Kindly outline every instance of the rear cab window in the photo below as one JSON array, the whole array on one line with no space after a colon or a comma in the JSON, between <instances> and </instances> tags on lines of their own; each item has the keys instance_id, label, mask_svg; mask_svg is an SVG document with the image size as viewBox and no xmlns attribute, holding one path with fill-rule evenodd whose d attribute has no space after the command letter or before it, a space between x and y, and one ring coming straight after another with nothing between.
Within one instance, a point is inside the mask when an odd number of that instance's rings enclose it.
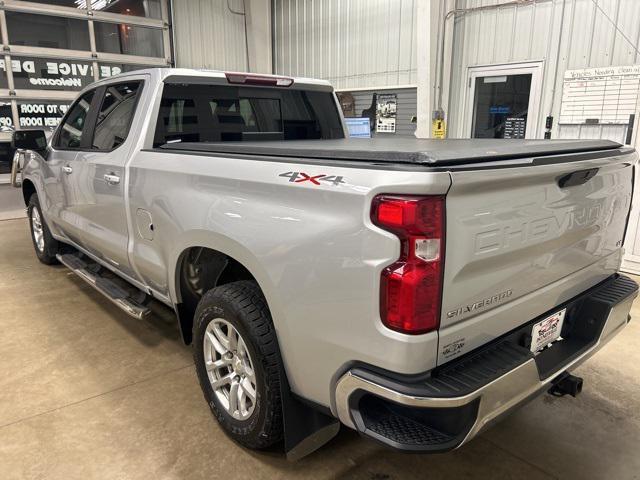
<instances>
[{"instance_id":1,"label":"rear cab window","mask_svg":"<svg viewBox=\"0 0 640 480\"><path fill-rule=\"evenodd\" d=\"M109 151L114 150L124 142L128 135L142 83L141 81L128 82L108 85L105 88L93 133L91 148L96 150Z\"/></svg>"},{"instance_id":2,"label":"rear cab window","mask_svg":"<svg viewBox=\"0 0 640 480\"><path fill-rule=\"evenodd\" d=\"M344 138L344 131L332 92L289 89L179 83L165 83L162 95L154 139L154 147L172 143L189 142L217 142L275 140L327 139Z\"/></svg>"}]
</instances>

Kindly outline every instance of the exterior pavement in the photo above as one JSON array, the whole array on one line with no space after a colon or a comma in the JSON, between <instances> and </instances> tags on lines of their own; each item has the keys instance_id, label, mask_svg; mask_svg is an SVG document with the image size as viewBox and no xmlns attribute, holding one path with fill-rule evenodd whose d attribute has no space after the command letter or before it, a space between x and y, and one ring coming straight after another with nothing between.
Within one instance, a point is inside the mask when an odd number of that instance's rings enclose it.
<instances>
[{"instance_id":1,"label":"exterior pavement","mask_svg":"<svg viewBox=\"0 0 640 480\"><path fill-rule=\"evenodd\" d=\"M494 479L640 479L640 301L631 310L636 319L598 354L575 372L585 379L584 391L577 399L542 396L457 451L441 455L409 455L390 451L344 428L336 438L319 451L296 463L290 463L277 451L259 453L245 450L228 439L214 421L202 396L193 369L190 348L183 346L171 317L159 315L142 322L131 319L63 267L41 266L33 253L26 220L0 221L0 479L228 479L343 478L368 480L489 478Z\"/></svg>"}]
</instances>

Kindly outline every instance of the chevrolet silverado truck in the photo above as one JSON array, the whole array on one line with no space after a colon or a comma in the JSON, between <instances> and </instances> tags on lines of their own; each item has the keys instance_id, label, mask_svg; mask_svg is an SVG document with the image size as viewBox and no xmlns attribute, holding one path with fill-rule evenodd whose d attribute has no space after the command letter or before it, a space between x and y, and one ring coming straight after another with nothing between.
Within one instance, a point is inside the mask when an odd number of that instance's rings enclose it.
<instances>
[{"instance_id":1,"label":"chevrolet silverado truck","mask_svg":"<svg viewBox=\"0 0 640 480\"><path fill-rule=\"evenodd\" d=\"M333 88L325 81L277 76L178 69L147 69L93 83L79 94L50 139L38 130L15 131L14 184L22 186L36 257L45 264L63 263L132 317L142 318L160 304L174 311L184 343L192 345L196 372L209 408L226 433L245 447L260 449L280 443L291 458L300 458L328 441L343 424L387 446L406 451L443 452L463 445L496 420L540 393L577 395L583 380L569 373L624 328L639 286L619 272L632 197L636 151L609 141L523 140L429 140L381 134L372 139L349 138Z\"/></svg>"}]
</instances>

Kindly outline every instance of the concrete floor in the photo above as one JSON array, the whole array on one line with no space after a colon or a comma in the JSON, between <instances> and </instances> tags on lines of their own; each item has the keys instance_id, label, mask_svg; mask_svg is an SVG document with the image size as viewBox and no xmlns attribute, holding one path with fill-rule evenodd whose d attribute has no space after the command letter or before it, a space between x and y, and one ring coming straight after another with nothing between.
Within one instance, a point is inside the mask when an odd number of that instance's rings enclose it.
<instances>
[{"instance_id":1,"label":"concrete floor","mask_svg":"<svg viewBox=\"0 0 640 480\"><path fill-rule=\"evenodd\" d=\"M2 220L24 218L26 214L24 203L21 190L12 187L8 184L8 180L4 178L6 176L0 175L0 221Z\"/></svg>"},{"instance_id":2,"label":"concrete floor","mask_svg":"<svg viewBox=\"0 0 640 480\"><path fill-rule=\"evenodd\" d=\"M172 319L156 317L142 323L131 319L62 267L47 267L38 263L32 251L26 220L0 221L0 477L4 479L213 479L348 478L369 480L462 478L523 479L640 479L640 320L632 322L624 332L576 372L585 378L585 391L576 399L543 396L457 451L435 456L402 454L390 451L345 429L326 447L296 464L288 463L279 452L256 453L242 449L227 438L211 416L198 385L192 365L190 349L182 345ZM640 319L640 303L636 303L633 313Z\"/></svg>"}]
</instances>

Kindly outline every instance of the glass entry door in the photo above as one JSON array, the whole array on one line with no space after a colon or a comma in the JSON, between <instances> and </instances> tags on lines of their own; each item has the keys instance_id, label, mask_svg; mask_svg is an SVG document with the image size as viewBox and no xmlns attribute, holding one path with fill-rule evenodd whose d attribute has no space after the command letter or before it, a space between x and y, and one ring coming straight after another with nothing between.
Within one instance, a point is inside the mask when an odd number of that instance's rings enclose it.
<instances>
[{"instance_id":1,"label":"glass entry door","mask_svg":"<svg viewBox=\"0 0 640 480\"><path fill-rule=\"evenodd\" d=\"M502 66L480 67L470 69L469 87L470 91L470 105L468 109L469 123L469 137L475 138L521 139L526 138L536 138L538 108L540 100L539 83L540 64L535 64L530 66L515 67L511 66Z\"/></svg>"}]
</instances>

